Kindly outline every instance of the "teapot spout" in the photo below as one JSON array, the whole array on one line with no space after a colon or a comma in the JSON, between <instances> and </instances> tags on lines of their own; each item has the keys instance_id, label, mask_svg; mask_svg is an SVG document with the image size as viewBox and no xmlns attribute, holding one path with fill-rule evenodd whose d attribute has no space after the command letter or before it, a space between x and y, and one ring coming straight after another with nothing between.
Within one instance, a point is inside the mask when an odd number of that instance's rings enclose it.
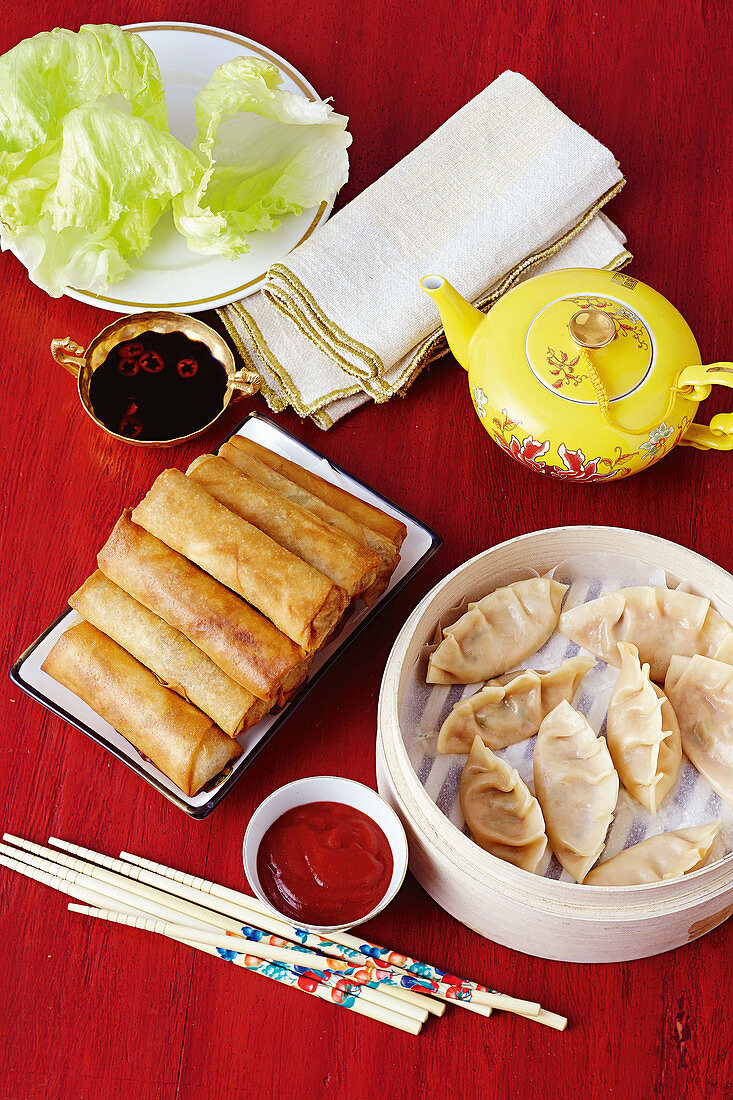
<instances>
[{"instance_id":1,"label":"teapot spout","mask_svg":"<svg viewBox=\"0 0 733 1100\"><path fill-rule=\"evenodd\" d=\"M446 280L439 276L430 275L420 278L420 286L436 303L451 351L463 369L468 369L469 347L472 338L480 322L485 319L485 315L460 295L456 289Z\"/></svg>"}]
</instances>

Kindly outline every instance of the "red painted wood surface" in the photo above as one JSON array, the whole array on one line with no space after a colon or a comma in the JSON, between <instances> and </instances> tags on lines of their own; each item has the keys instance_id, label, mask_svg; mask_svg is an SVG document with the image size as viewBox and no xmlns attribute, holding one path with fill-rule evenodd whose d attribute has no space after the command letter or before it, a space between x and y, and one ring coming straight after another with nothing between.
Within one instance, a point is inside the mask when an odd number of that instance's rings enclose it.
<instances>
[{"instance_id":1,"label":"red painted wood surface","mask_svg":"<svg viewBox=\"0 0 733 1100\"><path fill-rule=\"evenodd\" d=\"M453 1009L415 1040L143 933L103 925L68 913L61 896L2 870L0 877L0 946L3 980L0 1002L0 1095L15 1098L332 1097L733 1096L729 963L733 923L674 953L624 965L586 966L540 961L487 942L450 919L409 878L396 902L368 928L373 938L565 1012L572 1022L564 1036L498 1013L488 1022ZM86 21L190 20L226 26L268 44L299 67L352 120L352 176L341 202L356 195L506 67L518 69L615 152L630 182L609 211L629 236L634 272L673 300L688 319L708 360L733 356L730 78L731 20L723 0L619 5L603 0L427 4L398 0L239 4L228 0L145 3L51 0L39 6L6 0L0 24L0 50L39 30ZM1 680L0 824L42 842L51 833L115 854L124 847L242 889L241 840L252 809L274 788L301 775L333 772L373 783L376 703L384 661L402 622L420 597L455 565L494 542L540 527L566 523L616 523L672 538L733 570L731 457L679 449L648 473L615 485L572 486L532 476L493 447L473 416L463 375L449 358L426 372L404 400L362 409L327 434L286 414L283 424L441 531L446 547L331 672L221 807L203 824L188 819L95 745ZM56 614L93 567L95 554L122 508L139 499L159 471L214 447L242 413L233 409L209 436L172 454L132 449L105 438L80 410L72 380L49 360L50 339L68 334L83 343L112 318L69 299L51 300L31 284L15 259L0 260L3 505L0 538L4 670ZM726 406L716 397L705 412Z\"/></svg>"}]
</instances>

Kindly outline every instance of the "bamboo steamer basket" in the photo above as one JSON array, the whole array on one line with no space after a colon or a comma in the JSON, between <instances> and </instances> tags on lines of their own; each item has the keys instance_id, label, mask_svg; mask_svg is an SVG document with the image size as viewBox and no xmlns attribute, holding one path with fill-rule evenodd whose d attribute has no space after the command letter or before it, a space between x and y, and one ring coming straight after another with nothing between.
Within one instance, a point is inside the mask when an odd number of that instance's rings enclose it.
<instances>
[{"instance_id":1,"label":"bamboo steamer basket","mask_svg":"<svg viewBox=\"0 0 733 1100\"><path fill-rule=\"evenodd\" d=\"M710 866L668 882L622 887L594 887L547 879L524 871L485 852L446 818L423 788L410 763L400 730L399 710L409 675L422 647L431 641L438 620L465 597L476 598L492 588L493 578L512 570L532 568L543 574L571 555L596 552L625 554L666 570L669 584L683 578L694 588L704 590L722 601L733 605L733 576L696 553L664 539L622 528L577 525L538 531L501 543L469 560L442 580L413 611L397 638L386 665L378 706L377 783L379 792L394 808L405 826L410 850L409 868L427 893L452 916L488 939L533 956L572 962L616 962L651 956L688 943L717 927L733 913L733 852Z\"/></svg>"}]
</instances>

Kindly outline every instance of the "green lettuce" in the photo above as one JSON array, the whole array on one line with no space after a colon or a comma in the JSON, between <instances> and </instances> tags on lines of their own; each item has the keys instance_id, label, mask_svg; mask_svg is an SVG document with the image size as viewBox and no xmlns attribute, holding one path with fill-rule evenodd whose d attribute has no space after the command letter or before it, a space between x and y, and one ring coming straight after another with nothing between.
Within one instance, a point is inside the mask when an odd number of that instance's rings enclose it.
<instances>
[{"instance_id":1,"label":"green lettuce","mask_svg":"<svg viewBox=\"0 0 733 1100\"><path fill-rule=\"evenodd\" d=\"M26 266L33 281L55 297L68 286L99 292L129 269L128 258L140 253L150 242L152 229L174 195L193 188L202 170L194 154L175 140L168 130L164 90L156 59L142 39L113 25L83 26L78 34L60 28L24 41L0 58L0 231L3 249L10 247Z\"/></svg>"},{"instance_id":2,"label":"green lettuce","mask_svg":"<svg viewBox=\"0 0 733 1100\"><path fill-rule=\"evenodd\" d=\"M348 179L348 147L352 140L346 129L348 119L323 102L315 102L280 88L282 76L276 67L254 58L240 57L221 66L195 100L198 139L194 146L205 171L193 189L179 195L173 202L174 218L190 249L200 253L213 253L235 258L251 250L246 238L250 233L275 229L284 214L299 213L332 197Z\"/></svg>"}]
</instances>

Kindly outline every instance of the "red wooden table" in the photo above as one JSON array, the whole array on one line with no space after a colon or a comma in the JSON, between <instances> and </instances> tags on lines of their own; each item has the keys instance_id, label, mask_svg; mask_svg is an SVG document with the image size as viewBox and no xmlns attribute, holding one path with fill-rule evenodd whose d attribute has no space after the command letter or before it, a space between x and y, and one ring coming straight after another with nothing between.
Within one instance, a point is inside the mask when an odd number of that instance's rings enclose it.
<instances>
[{"instance_id":1,"label":"red wooden table","mask_svg":"<svg viewBox=\"0 0 733 1100\"><path fill-rule=\"evenodd\" d=\"M160 939L69 915L61 896L3 870L0 874L0 946L4 987L0 999L0 1096L146 1098L487 1096L733 1097L729 962L733 923L674 953L623 965L570 965L533 959L483 940L442 913L409 877L396 902L368 928L374 938L567 1013L572 1023L564 1035L500 1014L488 1021L454 1010L413 1040ZM673 300L687 317L708 361L732 356L733 202L730 180L731 21L723 2L618 5L605 0L424 4L412 0L236 4L228 0L141 3L47 0L40 12L22 0L5 0L0 27L0 50L55 24L172 19L214 23L249 35L289 59L352 120L352 177L340 200L348 202L506 67L519 70L616 153L629 182L609 212L629 236L634 272ZM362 409L326 434L288 414L281 422L443 533L445 548L329 674L218 810L202 824L189 820L114 759L1 679L0 825L43 842L50 833L115 854L124 847L242 889L241 841L250 813L271 790L301 775L333 772L373 783L376 705L381 673L398 628L421 596L454 566L488 545L536 528L568 523L615 523L677 540L733 570L731 457L679 449L650 472L615 485L572 486L531 475L492 445L472 414L463 372L448 358L427 371L404 400ZM49 359L49 340L68 333L83 344L111 318L69 299L52 300L31 285L17 261L0 260L3 501L1 540L3 661L6 670L94 567L95 554L122 508L139 499L159 471L212 449L243 413L232 409L210 435L173 453L134 450L104 437L80 410L73 384Z\"/></svg>"}]
</instances>

